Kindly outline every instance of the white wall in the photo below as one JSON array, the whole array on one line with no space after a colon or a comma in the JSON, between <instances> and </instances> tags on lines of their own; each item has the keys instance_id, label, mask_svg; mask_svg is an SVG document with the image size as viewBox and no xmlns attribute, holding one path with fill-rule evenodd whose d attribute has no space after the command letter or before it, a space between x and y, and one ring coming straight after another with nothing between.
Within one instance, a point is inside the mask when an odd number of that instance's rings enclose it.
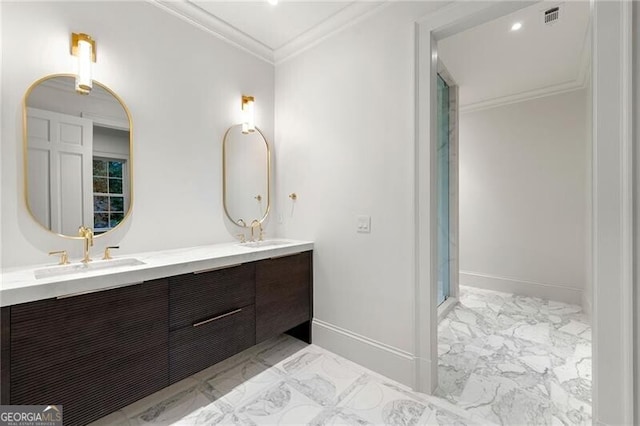
<instances>
[{"instance_id":1,"label":"white wall","mask_svg":"<svg viewBox=\"0 0 640 426\"><path fill-rule=\"evenodd\" d=\"M636 400L635 421L640 424L640 147L640 114L640 41L640 4L634 2L633 7L634 16L633 24L634 32L633 36L634 44L633 85L635 89L633 108L634 119L635 125L634 130L635 156L634 173L635 171L635 199L634 205L635 211L634 215L635 225L635 242L634 247L636 260L634 269L635 297L635 381L635 394Z\"/></svg>"},{"instance_id":2,"label":"white wall","mask_svg":"<svg viewBox=\"0 0 640 426\"><path fill-rule=\"evenodd\" d=\"M590 143L587 139L587 90L580 90L483 110L460 114L460 283L581 304L587 276L587 246L590 229L588 222L588 163L590 156Z\"/></svg>"},{"instance_id":3,"label":"white wall","mask_svg":"<svg viewBox=\"0 0 640 426\"><path fill-rule=\"evenodd\" d=\"M592 74L590 71L587 77L586 100L585 108L586 120L586 138L588 145L586 168L587 171L586 176L587 209L586 218L587 227L586 232L586 243L584 249L586 264L586 270L585 285L582 297L582 306L584 311L591 321L593 308L593 266L594 262L593 249L593 145L593 93Z\"/></svg>"},{"instance_id":4,"label":"white wall","mask_svg":"<svg viewBox=\"0 0 640 426\"><path fill-rule=\"evenodd\" d=\"M3 170L2 162L0 159L0 272L3 267L3 228L2 224L3 198L3 186L2 182ZM0 48L0 123L3 123L3 104L1 100L4 99L3 69L2 65L3 61L3 49ZM2 46L3 36L3 20L2 5L0 2L0 46ZM1 147L4 146L4 138L3 133L0 128L0 155L1 153Z\"/></svg>"},{"instance_id":5,"label":"white wall","mask_svg":"<svg viewBox=\"0 0 640 426\"><path fill-rule=\"evenodd\" d=\"M278 228L283 237L315 240L314 275L314 342L402 382L410 384L413 380L415 231L414 182L414 62L414 20L443 5L439 3L405 3L388 5L382 13L378 13L276 67L276 163L278 210L284 222ZM371 234L356 233L356 215L371 215ZM286 195L297 192L298 200L293 203Z\"/></svg>"},{"instance_id":6,"label":"white wall","mask_svg":"<svg viewBox=\"0 0 640 426\"><path fill-rule=\"evenodd\" d=\"M94 78L117 92L130 109L133 119L134 183L133 214L122 228L96 240L95 252L107 245L119 243L122 254L231 241L222 208L221 171L221 147L223 134L227 127L240 121L240 98L242 93L256 96L256 121L270 139L273 134L274 67L186 23L146 2L2 2L2 34L2 143L1 160L2 176L1 247L12 247L2 252L2 267L8 267L53 261L46 254L49 250L66 249L76 258L81 254L81 243L56 237L40 228L26 212L23 190L21 102L26 89L36 80L48 74L74 72L74 59L69 53L70 32L87 32L97 40L97 62L94 66Z\"/></svg>"}]
</instances>

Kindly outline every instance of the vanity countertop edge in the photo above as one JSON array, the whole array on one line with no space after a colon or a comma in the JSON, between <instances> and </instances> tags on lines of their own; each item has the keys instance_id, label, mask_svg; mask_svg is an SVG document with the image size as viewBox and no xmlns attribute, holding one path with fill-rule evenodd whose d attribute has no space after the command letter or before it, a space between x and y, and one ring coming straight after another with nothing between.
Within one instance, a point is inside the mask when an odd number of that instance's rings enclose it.
<instances>
[{"instance_id":1,"label":"vanity countertop edge","mask_svg":"<svg viewBox=\"0 0 640 426\"><path fill-rule=\"evenodd\" d=\"M225 267L313 250L314 243L310 241L283 240L277 245L266 245L262 247L249 248L238 243L226 243L186 248L139 253L119 256L113 258L135 258L145 263L141 265L116 267L88 272L83 272L40 279L35 278L35 270L55 266L51 264L25 266L3 270L0 285L0 307L71 295L107 290L111 288L137 284L167 277Z\"/></svg>"}]
</instances>

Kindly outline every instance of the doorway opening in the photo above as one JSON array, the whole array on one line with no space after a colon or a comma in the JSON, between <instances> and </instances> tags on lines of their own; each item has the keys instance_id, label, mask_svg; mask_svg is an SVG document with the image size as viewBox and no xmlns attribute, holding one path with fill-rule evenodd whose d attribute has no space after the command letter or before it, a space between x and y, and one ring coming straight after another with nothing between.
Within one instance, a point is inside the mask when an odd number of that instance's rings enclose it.
<instances>
[{"instance_id":1,"label":"doorway opening","mask_svg":"<svg viewBox=\"0 0 640 426\"><path fill-rule=\"evenodd\" d=\"M483 419L501 424L579 424L591 422L591 329L589 319L591 292L591 186L591 138L589 5L583 2L554 7L555 22L547 23L545 4L535 4L437 40L438 62L436 116L437 258L438 352L438 396ZM533 411L522 408L530 406L540 407Z\"/></svg>"},{"instance_id":2,"label":"doorway opening","mask_svg":"<svg viewBox=\"0 0 640 426\"><path fill-rule=\"evenodd\" d=\"M597 2L590 0L592 60L593 68L591 101L593 106L593 150L592 219L593 269L592 319L593 327L593 419L596 424L634 424L634 312L633 297L634 275L633 207L632 78L633 3L629 2ZM436 145L436 105L437 41L496 18L526 7L531 3L505 2L479 3L461 1L425 17L416 23L416 83L417 87L416 110L416 253L415 326L416 388L429 393L434 392L438 384L437 303L437 262Z\"/></svg>"}]
</instances>

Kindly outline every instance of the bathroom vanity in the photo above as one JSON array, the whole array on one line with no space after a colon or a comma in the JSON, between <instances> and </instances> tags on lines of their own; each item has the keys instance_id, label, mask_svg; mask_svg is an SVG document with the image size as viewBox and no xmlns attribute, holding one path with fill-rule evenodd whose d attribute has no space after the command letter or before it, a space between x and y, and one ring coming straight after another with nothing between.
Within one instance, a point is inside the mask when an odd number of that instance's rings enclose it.
<instances>
[{"instance_id":1,"label":"bathroom vanity","mask_svg":"<svg viewBox=\"0 0 640 426\"><path fill-rule=\"evenodd\" d=\"M63 404L64 425L77 425L89 423L265 340L285 332L310 343L312 311L312 243L287 241L251 248L236 243L136 255L140 264L34 279L43 268L11 271L3 274L4 285L1 294L1 404Z\"/></svg>"},{"instance_id":2,"label":"bathroom vanity","mask_svg":"<svg viewBox=\"0 0 640 426\"><path fill-rule=\"evenodd\" d=\"M285 332L311 343L312 297L312 243L286 240L263 241L263 225L271 208L271 149L261 129L245 122L228 127L222 142L222 198L225 215L242 243L221 244L111 258L107 248L102 261L90 261L89 251L94 239L110 235L130 217L133 191L133 119L123 100L108 87L87 77L86 85L79 87L77 74L52 74L35 81L27 90L23 102L25 170L25 197L27 210L43 231L83 243L84 261L68 265L66 249L48 253L61 255L61 265L3 270L0 292L0 404L15 405L62 405L64 425L82 425L98 419L265 340ZM95 48L91 36L73 33L71 50L78 39ZM243 109L256 99L242 95Z\"/></svg>"}]
</instances>

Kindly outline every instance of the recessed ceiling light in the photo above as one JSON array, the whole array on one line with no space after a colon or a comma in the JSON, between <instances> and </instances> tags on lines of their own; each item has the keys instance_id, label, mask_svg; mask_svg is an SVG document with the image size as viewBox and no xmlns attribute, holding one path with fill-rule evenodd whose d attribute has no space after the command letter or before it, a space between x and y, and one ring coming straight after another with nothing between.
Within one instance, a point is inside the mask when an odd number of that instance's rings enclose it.
<instances>
[{"instance_id":1,"label":"recessed ceiling light","mask_svg":"<svg viewBox=\"0 0 640 426\"><path fill-rule=\"evenodd\" d=\"M278 4L278 0L267 0L269 4L274 5L274 6Z\"/></svg>"},{"instance_id":2,"label":"recessed ceiling light","mask_svg":"<svg viewBox=\"0 0 640 426\"><path fill-rule=\"evenodd\" d=\"M511 31L517 31L521 29L522 27L522 23L518 22L517 22L513 24L511 28Z\"/></svg>"}]
</instances>

